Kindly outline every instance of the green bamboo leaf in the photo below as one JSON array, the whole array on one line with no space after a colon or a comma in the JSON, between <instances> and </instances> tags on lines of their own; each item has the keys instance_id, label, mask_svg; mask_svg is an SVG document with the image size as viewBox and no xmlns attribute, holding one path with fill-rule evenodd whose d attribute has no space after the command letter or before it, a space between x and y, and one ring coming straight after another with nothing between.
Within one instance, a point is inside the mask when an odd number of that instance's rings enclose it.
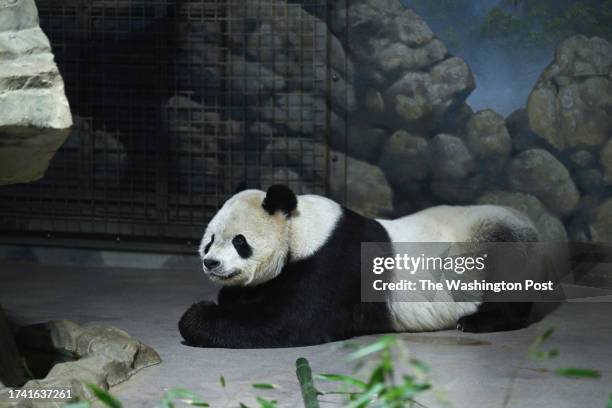
<instances>
[{"instance_id":1,"label":"green bamboo leaf","mask_svg":"<svg viewBox=\"0 0 612 408\"><path fill-rule=\"evenodd\" d=\"M276 387L275 385L266 383L256 383L251 385L253 386L251 387L258 389L275 389Z\"/></svg>"},{"instance_id":2,"label":"green bamboo leaf","mask_svg":"<svg viewBox=\"0 0 612 408\"><path fill-rule=\"evenodd\" d=\"M110 408L123 408L122 403L108 392L105 390L99 387L94 384L87 384L87 386L97 399L105 405Z\"/></svg>"},{"instance_id":3,"label":"green bamboo leaf","mask_svg":"<svg viewBox=\"0 0 612 408\"><path fill-rule=\"evenodd\" d=\"M389 348L396 340L395 336L391 335L385 335L375 342L369 345L359 349L348 356L349 361L353 360L357 360L367 356L371 354L376 353Z\"/></svg>"},{"instance_id":4,"label":"green bamboo leaf","mask_svg":"<svg viewBox=\"0 0 612 408\"><path fill-rule=\"evenodd\" d=\"M276 401L271 401L260 397L256 397L257 402L259 403L261 408L277 408L277 406Z\"/></svg>"},{"instance_id":5,"label":"green bamboo leaf","mask_svg":"<svg viewBox=\"0 0 612 408\"><path fill-rule=\"evenodd\" d=\"M189 390L181 388L175 388L166 392L164 399L172 404L172 401L180 401L189 405L194 406L202 407L206 407L211 406L202 400L200 396L193 392Z\"/></svg>"},{"instance_id":6,"label":"green bamboo leaf","mask_svg":"<svg viewBox=\"0 0 612 408\"><path fill-rule=\"evenodd\" d=\"M536 341L539 343L541 343L548 339L554 332L555 331L554 327L552 327L548 329L537 338Z\"/></svg>"},{"instance_id":7,"label":"green bamboo leaf","mask_svg":"<svg viewBox=\"0 0 612 408\"><path fill-rule=\"evenodd\" d=\"M382 383L386 382L385 381L385 375L388 371L386 367L382 365L378 365L372 372L367 384L369 388L375 384Z\"/></svg>"},{"instance_id":8,"label":"green bamboo leaf","mask_svg":"<svg viewBox=\"0 0 612 408\"><path fill-rule=\"evenodd\" d=\"M222 376L220 376L220 383L223 389L224 388L226 387L226 382L224 377Z\"/></svg>"},{"instance_id":9,"label":"green bamboo leaf","mask_svg":"<svg viewBox=\"0 0 612 408\"><path fill-rule=\"evenodd\" d=\"M410 358L410 364L414 367L421 371L423 373L429 373L431 368L421 361L417 359L412 358L411 360Z\"/></svg>"},{"instance_id":10,"label":"green bamboo leaf","mask_svg":"<svg viewBox=\"0 0 612 408\"><path fill-rule=\"evenodd\" d=\"M319 379L329 381L336 381L345 383L349 385L355 386L359 388L366 389L368 385L364 382L360 380L353 377L347 375L333 374L321 374L316 377Z\"/></svg>"},{"instance_id":11,"label":"green bamboo leaf","mask_svg":"<svg viewBox=\"0 0 612 408\"><path fill-rule=\"evenodd\" d=\"M296 360L296 375L298 379L305 408L319 408L318 398L317 397L319 393L315 386L309 362L306 358L301 357Z\"/></svg>"},{"instance_id":12,"label":"green bamboo leaf","mask_svg":"<svg viewBox=\"0 0 612 408\"><path fill-rule=\"evenodd\" d=\"M557 375L566 377L585 378L597 379L601 377L601 373L596 370L579 368L571 367L565 368L559 368L554 371Z\"/></svg>"},{"instance_id":13,"label":"green bamboo leaf","mask_svg":"<svg viewBox=\"0 0 612 408\"><path fill-rule=\"evenodd\" d=\"M377 384L371 388L366 392L362 394L359 398L355 400L350 404L344 408L357 408L366 407L375 396L378 396L379 393L384 390L384 384Z\"/></svg>"},{"instance_id":14,"label":"green bamboo leaf","mask_svg":"<svg viewBox=\"0 0 612 408\"><path fill-rule=\"evenodd\" d=\"M609 397L606 408L612 408L612 394L610 394Z\"/></svg>"}]
</instances>

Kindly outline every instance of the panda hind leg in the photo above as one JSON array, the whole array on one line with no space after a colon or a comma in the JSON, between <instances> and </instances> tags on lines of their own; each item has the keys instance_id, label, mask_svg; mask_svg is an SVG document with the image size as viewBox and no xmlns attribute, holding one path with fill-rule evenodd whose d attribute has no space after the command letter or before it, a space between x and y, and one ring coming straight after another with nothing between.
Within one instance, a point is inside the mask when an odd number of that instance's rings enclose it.
<instances>
[{"instance_id":1,"label":"panda hind leg","mask_svg":"<svg viewBox=\"0 0 612 408\"><path fill-rule=\"evenodd\" d=\"M474 314L468 315L460 318L457 323L457 329L463 332L480 333L517 330L527 327L530 321L531 314L533 303L527 302L484 302Z\"/></svg>"}]
</instances>

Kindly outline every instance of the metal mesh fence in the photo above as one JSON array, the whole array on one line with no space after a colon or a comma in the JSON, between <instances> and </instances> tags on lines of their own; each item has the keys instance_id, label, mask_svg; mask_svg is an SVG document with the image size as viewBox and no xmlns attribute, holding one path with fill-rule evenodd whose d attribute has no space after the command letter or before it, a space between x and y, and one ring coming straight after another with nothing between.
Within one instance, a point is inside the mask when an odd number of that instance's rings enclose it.
<instances>
[{"instance_id":1,"label":"metal mesh fence","mask_svg":"<svg viewBox=\"0 0 612 408\"><path fill-rule=\"evenodd\" d=\"M76 124L67 142L56 155L45 177L35 183L0 187L0 225L3 233L28 232L40 235L74 233L113 237L139 237L149 240L191 240L199 238L206 223L226 199L241 188L265 188L272 183L287 183L298 192L326 193L327 176L327 108L325 98L328 79L327 58L326 0L285 1L277 0L206 0L190 1L168 0L46 0L37 2L42 27L49 38L64 81Z\"/></svg>"}]
</instances>

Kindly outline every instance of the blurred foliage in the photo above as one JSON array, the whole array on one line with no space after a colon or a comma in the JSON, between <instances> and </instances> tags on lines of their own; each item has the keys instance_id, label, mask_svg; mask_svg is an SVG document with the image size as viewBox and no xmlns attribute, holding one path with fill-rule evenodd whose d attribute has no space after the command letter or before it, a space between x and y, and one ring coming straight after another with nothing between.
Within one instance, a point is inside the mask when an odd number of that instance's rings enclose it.
<instances>
[{"instance_id":1,"label":"blurred foliage","mask_svg":"<svg viewBox=\"0 0 612 408\"><path fill-rule=\"evenodd\" d=\"M479 40L489 40L520 48L553 45L572 35L581 34L589 37L596 36L612 41L612 0L476 0L402 0L405 5L414 9L426 19L451 49L457 50ZM466 19L463 25L456 23L462 19ZM470 20L475 18L480 20L473 23Z\"/></svg>"},{"instance_id":2,"label":"blurred foliage","mask_svg":"<svg viewBox=\"0 0 612 408\"><path fill-rule=\"evenodd\" d=\"M539 46L549 44L555 44L567 37L578 34L589 36L599 36L612 42L612 0L598 1L569 1L565 0L545 1L512 0L502 2L501 6L492 8L486 16L480 26L480 33L483 38L494 39L505 39L527 46Z\"/></svg>"}]
</instances>

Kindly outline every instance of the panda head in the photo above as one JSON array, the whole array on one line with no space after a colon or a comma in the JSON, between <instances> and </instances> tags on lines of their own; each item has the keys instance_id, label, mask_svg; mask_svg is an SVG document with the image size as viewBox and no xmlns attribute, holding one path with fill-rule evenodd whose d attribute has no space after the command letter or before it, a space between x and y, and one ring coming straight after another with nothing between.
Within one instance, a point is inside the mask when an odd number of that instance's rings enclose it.
<instances>
[{"instance_id":1,"label":"panda head","mask_svg":"<svg viewBox=\"0 0 612 408\"><path fill-rule=\"evenodd\" d=\"M225 285L256 285L267 281L277 276L285 265L289 252L289 219L292 213L297 207L297 197L287 186L273 185L265 192L258 190L245 190L235 195L228 200L209 223L202 240L199 251L205 273L213 280Z\"/></svg>"}]
</instances>

